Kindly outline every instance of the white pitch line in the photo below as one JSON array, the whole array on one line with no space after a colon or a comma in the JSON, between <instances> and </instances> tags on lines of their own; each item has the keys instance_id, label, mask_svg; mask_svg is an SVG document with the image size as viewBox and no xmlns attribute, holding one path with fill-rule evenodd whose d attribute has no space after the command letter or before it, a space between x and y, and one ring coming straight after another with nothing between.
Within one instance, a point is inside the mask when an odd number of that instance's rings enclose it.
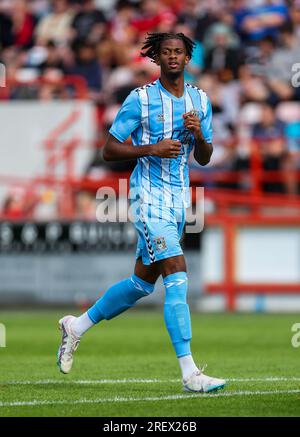
<instances>
[{"instance_id":1,"label":"white pitch line","mask_svg":"<svg viewBox=\"0 0 300 437\"><path fill-rule=\"evenodd\" d=\"M300 381L300 377L266 377L264 378L231 378L227 379L227 381L234 382L277 382L284 381L282 382L293 381Z\"/></svg>"},{"instance_id":2,"label":"white pitch line","mask_svg":"<svg viewBox=\"0 0 300 437\"><path fill-rule=\"evenodd\" d=\"M176 383L181 382L181 379L142 379L127 378L123 379L111 379L89 380L78 380L56 379L50 379L31 381L0 381L0 385L40 385L59 384L89 385L112 384L144 383L146 384L159 383ZM225 378L227 382L291 382L295 382L300 381L300 377L265 377L263 378Z\"/></svg>"},{"instance_id":3,"label":"white pitch line","mask_svg":"<svg viewBox=\"0 0 300 437\"><path fill-rule=\"evenodd\" d=\"M121 402L147 402L171 400L178 400L196 398L200 399L205 398L244 396L258 396L271 395L294 394L299 394L300 390L274 390L272 391L244 391L228 392L212 394L207 393L183 395L175 395L156 397L142 397L138 398L132 397L118 397L103 399L104 398L92 399L64 400L51 401L43 400L20 401L10 402L0 402L0 407L15 407L30 406L59 405L67 405L90 404L116 403Z\"/></svg>"},{"instance_id":4,"label":"white pitch line","mask_svg":"<svg viewBox=\"0 0 300 437\"><path fill-rule=\"evenodd\" d=\"M182 381L179 379L170 379L166 380L158 379L138 379L112 379L90 380L72 380L62 379L58 380L54 379L39 380L35 381L6 381L0 382L0 385L39 385L60 384L64 384L87 385L112 384L142 383L148 383L146 384L156 383L176 383Z\"/></svg>"}]
</instances>

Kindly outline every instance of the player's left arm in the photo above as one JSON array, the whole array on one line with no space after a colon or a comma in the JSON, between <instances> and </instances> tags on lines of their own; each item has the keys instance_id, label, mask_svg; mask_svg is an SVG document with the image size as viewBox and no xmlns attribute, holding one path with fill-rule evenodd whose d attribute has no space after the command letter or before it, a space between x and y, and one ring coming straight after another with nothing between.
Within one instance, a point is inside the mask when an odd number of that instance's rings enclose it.
<instances>
[{"instance_id":1,"label":"player's left arm","mask_svg":"<svg viewBox=\"0 0 300 437\"><path fill-rule=\"evenodd\" d=\"M204 166L209 163L211 157L213 152L212 137L212 110L210 101L207 98L207 104L206 111L201 121L200 122L200 118L191 111L183 115L184 121L184 125L193 135L195 140L194 155L195 160L201 165Z\"/></svg>"}]
</instances>

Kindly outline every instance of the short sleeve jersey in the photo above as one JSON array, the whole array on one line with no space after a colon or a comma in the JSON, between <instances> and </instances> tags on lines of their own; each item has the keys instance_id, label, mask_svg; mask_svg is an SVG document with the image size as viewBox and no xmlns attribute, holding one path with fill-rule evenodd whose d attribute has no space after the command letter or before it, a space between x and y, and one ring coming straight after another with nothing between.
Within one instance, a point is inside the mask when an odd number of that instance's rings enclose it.
<instances>
[{"instance_id":1,"label":"short sleeve jersey","mask_svg":"<svg viewBox=\"0 0 300 437\"><path fill-rule=\"evenodd\" d=\"M174 207L190 206L188 160L195 141L193 136L184 126L183 114L193 110L200 119L203 136L208 143L212 143L212 107L209 99L204 91L195 86L185 83L183 95L178 98L166 90L158 79L153 83L134 89L127 97L119 111L109 131L117 140L124 142L130 135L134 146L148 145L157 143L162 140L168 138L181 141L181 152L177 158L162 158L155 156L147 156L139 158L130 180L131 188L136 190L145 203Z\"/></svg>"}]
</instances>

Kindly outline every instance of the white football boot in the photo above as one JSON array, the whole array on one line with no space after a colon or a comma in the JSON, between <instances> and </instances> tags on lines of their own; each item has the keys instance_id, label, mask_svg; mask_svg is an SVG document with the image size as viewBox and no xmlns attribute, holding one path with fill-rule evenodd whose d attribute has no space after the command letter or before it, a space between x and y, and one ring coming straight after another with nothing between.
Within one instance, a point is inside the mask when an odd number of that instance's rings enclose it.
<instances>
[{"instance_id":1,"label":"white football boot","mask_svg":"<svg viewBox=\"0 0 300 437\"><path fill-rule=\"evenodd\" d=\"M194 392L207 393L223 389L226 384L226 380L208 376L203 373L203 371L198 369L186 380L183 380L183 387L185 391Z\"/></svg>"},{"instance_id":2,"label":"white football boot","mask_svg":"<svg viewBox=\"0 0 300 437\"><path fill-rule=\"evenodd\" d=\"M72 331L71 324L75 317L71 315L68 315L59 320L59 328L62 332L62 338L61 343L58 350L57 357L57 364L59 367L61 372L65 374L69 373L71 370L73 362L73 355L78 347L80 341L80 337L76 336Z\"/></svg>"}]
</instances>

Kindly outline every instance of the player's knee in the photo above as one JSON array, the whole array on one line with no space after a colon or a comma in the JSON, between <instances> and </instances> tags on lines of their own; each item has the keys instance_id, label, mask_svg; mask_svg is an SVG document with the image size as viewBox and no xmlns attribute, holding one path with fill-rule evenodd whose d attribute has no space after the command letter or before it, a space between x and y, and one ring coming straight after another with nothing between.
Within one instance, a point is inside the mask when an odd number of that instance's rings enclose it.
<instances>
[{"instance_id":1,"label":"player's knee","mask_svg":"<svg viewBox=\"0 0 300 437\"><path fill-rule=\"evenodd\" d=\"M180 272L186 272L186 264L183 256L175 256L177 257L172 257L161 261L161 271L163 276L166 277L172 274L174 274Z\"/></svg>"},{"instance_id":2,"label":"player's knee","mask_svg":"<svg viewBox=\"0 0 300 437\"><path fill-rule=\"evenodd\" d=\"M126 279L110 287L106 292L95 304L93 308L96 315L97 319L104 319L109 320L114 317L132 307L141 298L150 294L154 291L154 284L149 283L134 275L131 277Z\"/></svg>"},{"instance_id":3,"label":"player's knee","mask_svg":"<svg viewBox=\"0 0 300 437\"><path fill-rule=\"evenodd\" d=\"M150 295L154 291L155 285L154 283L151 283L144 280L137 276L137 275L133 274L130 279L131 283L132 283L133 287L131 290L131 298L135 301L143 297Z\"/></svg>"},{"instance_id":4,"label":"player's knee","mask_svg":"<svg viewBox=\"0 0 300 437\"><path fill-rule=\"evenodd\" d=\"M166 293L166 303L175 304L186 303L186 299L188 286L188 280L186 272L183 271L168 275L164 278L164 282Z\"/></svg>"}]
</instances>

